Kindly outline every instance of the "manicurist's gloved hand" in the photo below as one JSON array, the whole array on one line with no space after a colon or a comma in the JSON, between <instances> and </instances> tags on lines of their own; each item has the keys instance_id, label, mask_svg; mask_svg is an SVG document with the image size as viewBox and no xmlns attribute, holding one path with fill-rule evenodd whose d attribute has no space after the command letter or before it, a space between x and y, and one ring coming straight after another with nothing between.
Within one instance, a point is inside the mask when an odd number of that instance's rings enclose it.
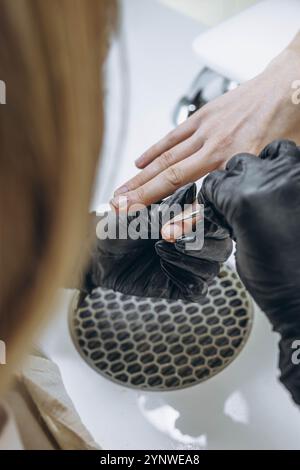
<instances>
[{"instance_id":1,"label":"manicurist's gloved hand","mask_svg":"<svg viewBox=\"0 0 300 470\"><path fill-rule=\"evenodd\" d=\"M236 241L236 258L239 275L256 302L267 315L275 330L281 335L280 346L280 360L281 380L290 391L295 402L300 404L300 365L293 364L292 356L294 351L292 345L294 340L300 340L300 149L292 142L283 140L272 143L263 150L259 158L249 154L238 154L228 162L225 170L213 172L205 179L199 196L213 210L215 220L222 225L228 227Z\"/></svg>"},{"instance_id":2,"label":"manicurist's gloved hand","mask_svg":"<svg viewBox=\"0 0 300 470\"><path fill-rule=\"evenodd\" d=\"M232 243L227 230L218 227L215 223L207 222L204 229L205 235L204 244L197 249L189 250L190 244L182 240L175 243L169 243L161 239L160 231L161 223L156 237L150 237L150 231L154 229L150 222L157 219L157 213L165 214L169 207L176 208L178 213L187 205L193 203L196 197L196 184L189 184L155 207L143 209L138 215L132 216L123 213L123 219L119 219L119 225L116 238L97 239L97 241L85 279L83 288L87 291L99 286L109 288L122 293L145 297L155 297L173 299L179 298L196 302L206 294L208 284L218 273L221 263L227 259L232 249ZM147 239L121 239L119 233L120 225L128 225L137 221L145 227L148 234ZM151 218L148 216L151 210Z\"/></svg>"}]
</instances>

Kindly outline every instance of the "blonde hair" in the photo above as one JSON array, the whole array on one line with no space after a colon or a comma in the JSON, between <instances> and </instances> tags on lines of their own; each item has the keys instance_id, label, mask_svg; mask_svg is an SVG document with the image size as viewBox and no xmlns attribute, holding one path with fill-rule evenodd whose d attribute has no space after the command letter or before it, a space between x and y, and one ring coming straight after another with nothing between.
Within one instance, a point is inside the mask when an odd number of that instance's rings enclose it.
<instances>
[{"instance_id":1,"label":"blonde hair","mask_svg":"<svg viewBox=\"0 0 300 470\"><path fill-rule=\"evenodd\" d=\"M7 350L7 366L0 366L0 394L6 387L12 372L32 340L33 333L43 321L51 309L57 288L63 285L71 274L75 261L79 259L81 245L86 233L88 211L97 159L100 151L103 129L102 68L107 49L109 35L115 16L115 1L109 0L0 0L0 79L6 83L6 104L0 106L0 212L1 216L0 247L0 339L5 341Z\"/></svg>"}]
</instances>

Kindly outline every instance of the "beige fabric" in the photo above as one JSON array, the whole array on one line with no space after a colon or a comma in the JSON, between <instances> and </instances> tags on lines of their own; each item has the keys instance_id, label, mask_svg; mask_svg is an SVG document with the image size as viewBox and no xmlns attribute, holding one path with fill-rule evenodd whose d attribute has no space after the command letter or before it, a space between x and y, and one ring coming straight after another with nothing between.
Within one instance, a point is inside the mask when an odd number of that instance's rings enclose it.
<instances>
[{"instance_id":1,"label":"beige fabric","mask_svg":"<svg viewBox=\"0 0 300 470\"><path fill-rule=\"evenodd\" d=\"M19 373L17 383L13 391L9 394L8 401L15 415L25 449L58 449L69 450L96 450L101 449L94 440L83 424L75 408L64 387L59 369L51 360L41 355L32 354L26 364Z\"/></svg>"},{"instance_id":2,"label":"beige fabric","mask_svg":"<svg viewBox=\"0 0 300 470\"><path fill-rule=\"evenodd\" d=\"M9 408L3 403L1 403L0 408L0 450L23 450L23 446L17 427L14 417Z\"/></svg>"},{"instance_id":3,"label":"beige fabric","mask_svg":"<svg viewBox=\"0 0 300 470\"><path fill-rule=\"evenodd\" d=\"M23 445L26 450L50 450L59 449L58 444L57 444L47 428L37 408L31 398L25 386L21 381L17 381L15 384L13 389L9 393L6 401L13 413Z\"/></svg>"}]
</instances>

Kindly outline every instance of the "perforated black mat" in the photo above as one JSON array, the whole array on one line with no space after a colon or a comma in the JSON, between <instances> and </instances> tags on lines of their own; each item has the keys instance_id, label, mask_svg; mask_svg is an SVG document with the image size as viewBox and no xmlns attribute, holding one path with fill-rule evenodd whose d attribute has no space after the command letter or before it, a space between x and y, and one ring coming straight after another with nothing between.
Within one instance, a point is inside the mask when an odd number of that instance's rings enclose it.
<instances>
[{"instance_id":1,"label":"perforated black mat","mask_svg":"<svg viewBox=\"0 0 300 470\"><path fill-rule=\"evenodd\" d=\"M235 359L246 342L251 329L253 316L252 302L236 273L224 265L219 276L209 288L208 296L199 303L189 303L182 301L169 301L162 299L148 299L125 295L101 288L95 290L80 303L78 294L73 300L69 315L69 323L71 335L76 348L87 363L99 373L107 378L125 386L147 390L172 390L187 387L204 381L221 371Z\"/></svg>"}]
</instances>

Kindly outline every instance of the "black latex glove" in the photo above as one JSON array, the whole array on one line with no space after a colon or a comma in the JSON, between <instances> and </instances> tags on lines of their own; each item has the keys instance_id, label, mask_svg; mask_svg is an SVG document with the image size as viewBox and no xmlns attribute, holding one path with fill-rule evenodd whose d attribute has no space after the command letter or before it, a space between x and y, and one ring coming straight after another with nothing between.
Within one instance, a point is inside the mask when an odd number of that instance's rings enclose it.
<instances>
[{"instance_id":1,"label":"black latex glove","mask_svg":"<svg viewBox=\"0 0 300 470\"><path fill-rule=\"evenodd\" d=\"M277 141L266 147L257 159L254 155L244 154L235 155L228 163L225 170L212 172L204 181L200 194L200 200L209 205L214 213L213 219L230 229L236 241L236 258L238 272L243 282L257 303L267 315L275 330L281 335L279 365L281 372L281 380L290 391L295 402L300 403L300 365L292 364L292 344L295 339L300 339L300 152L295 143L288 141Z\"/></svg>"},{"instance_id":2,"label":"black latex glove","mask_svg":"<svg viewBox=\"0 0 300 470\"><path fill-rule=\"evenodd\" d=\"M145 297L155 297L171 299L183 299L191 301L196 301L202 298L207 292L207 285L219 272L220 264L226 260L232 251L232 243L227 230L221 229L214 223L208 222L205 226L205 240L202 249L197 251L187 251L189 244L181 240L174 244L168 243L162 240L159 232L159 237L155 239L122 240L116 239L97 240L95 250L91 258L91 263L85 278L84 289L89 291L98 286L109 288L122 293ZM169 206L179 205L179 213L185 205L190 204L196 199L196 184L189 184L161 203L159 211L163 212ZM147 221L150 208L143 210L142 215ZM126 215L125 224L133 221L135 217ZM158 210L156 205L154 210Z\"/></svg>"}]
</instances>

